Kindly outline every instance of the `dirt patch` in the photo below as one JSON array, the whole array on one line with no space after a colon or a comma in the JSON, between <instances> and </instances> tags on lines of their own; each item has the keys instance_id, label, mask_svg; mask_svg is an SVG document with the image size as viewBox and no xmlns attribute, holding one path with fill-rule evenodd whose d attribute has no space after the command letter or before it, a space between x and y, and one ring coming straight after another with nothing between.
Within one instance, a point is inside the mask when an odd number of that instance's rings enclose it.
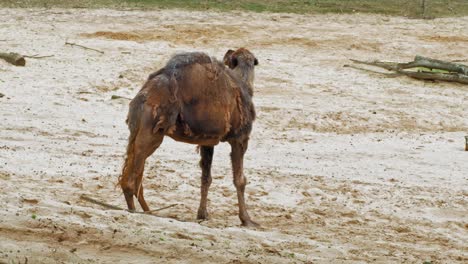
<instances>
[{"instance_id":1,"label":"dirt patch","mask_svg":"<svg viewBox=\"0 0 468 264\"><path fill-rule=\"evenodd\" d=\"M175 44L190 45L205 45L211 43L222 43L233 38L246 40L243 46L256 47L261 47L277 45L282 45L301 46L307 48L312 48L320 45L327 46L338 40L331 40L311 39L303 37L289 37L274 35L268 37L259 37L259 31L261 36L262 28L254 27L245 28L243 27L217 25L212 27L205 26L185 25L165 25L154 29L140 30L130 31L132 32L122 31L117 32L109 31L99 31L92 33L80 33L79 36L87 38L102 38L115 40L132 41L141 43L152 41L163 41ZM360 48L367 45L352 44L352 48ZM371 45L375 50L375 44L371 44Z\"/></svg>"},{"instance_id":2,"label":"dirt patch","mask_svg":"<svg viewBox=\"0 0 468 264\"><path fill-rule=\"evenodd\" d=\"M137 30L129 32L122 31L118 32L104 31L99 31L92 33L81 33L80 36L88 38L102 38L118 40L142 42L153 41L164 41L176 44L192 45L199 44L206 44L213 41L218 42L234 36L241 38L246 38L246 33L242 32L240 28L232 26L223 25L209 26L211 27L192 25L162 25L157 28L142 30Z\"/></svg>"}]
</instances>

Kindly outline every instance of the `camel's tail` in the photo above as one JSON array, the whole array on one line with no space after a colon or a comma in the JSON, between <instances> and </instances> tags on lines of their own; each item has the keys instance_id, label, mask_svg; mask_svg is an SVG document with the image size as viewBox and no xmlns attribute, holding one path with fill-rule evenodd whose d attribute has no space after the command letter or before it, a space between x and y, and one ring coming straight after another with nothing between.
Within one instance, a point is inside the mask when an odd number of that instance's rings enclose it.
<instances>
[{"instance_id":1,"label":"camel's tail","mask_svg":"<svg viewBox=\"0 0 468 264\"><path fill-rule=\"evenodd\" d=\"M128 116L126 121L130 132L124 165L123 166L122 173L119 178L117 185L121 185L126 182L129 175L133 168L134 158L134 150L135 142L140 126L141 114L143 113L143 109L146 99L145 95L141 94L137 94L137 95L130 103Z\"/></svg>"}]
</instances>

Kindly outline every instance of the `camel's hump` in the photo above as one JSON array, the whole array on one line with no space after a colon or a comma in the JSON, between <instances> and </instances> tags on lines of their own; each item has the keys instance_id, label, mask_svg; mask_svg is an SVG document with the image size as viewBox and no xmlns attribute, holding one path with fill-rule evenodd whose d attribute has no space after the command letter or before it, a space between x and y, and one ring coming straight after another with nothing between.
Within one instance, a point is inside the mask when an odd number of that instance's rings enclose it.
<instances>
[{"instance_id":1,"label":"camel's hump","mask_svg":"<svg viewBox=\"0 0 468 264\"><path fill-rule=\"evenodd\" d=\"M168 69L179 69L189 65L211 63L216 62L216 59L209 56L205 53L201 52L186 52L182 53L179 53L174 55L167 63L165 68Z\"/></svg>"}]
</instances>

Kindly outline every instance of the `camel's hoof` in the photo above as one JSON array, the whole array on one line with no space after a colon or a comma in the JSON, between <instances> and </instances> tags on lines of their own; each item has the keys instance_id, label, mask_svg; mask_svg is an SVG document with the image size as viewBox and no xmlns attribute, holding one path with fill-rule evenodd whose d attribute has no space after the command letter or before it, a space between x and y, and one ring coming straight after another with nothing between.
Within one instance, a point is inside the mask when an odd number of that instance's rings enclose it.
<instances>
[{"instance_id":1,"label":"camel's hoof","mask_svg":"<svg viewBox=\"0 0 468 264\"><path fill-rule=\"evenodd\" d=\"M242 221L242 226L252 228L261 228L260 224L257 223L251 220L246 220L248 221Z\"/></svg>"},{"instance_id":2,"label":"camel's hoof","mask_svg":"<svg viewBox=\"0 0 468 264\"><path fill-rule=\"evenodd\" d=\"M127 209L128 212L132 213L136 213L136 210L134 209Z\"/></svg>"},{"instance_id":3,"label":"camel's hoof","mask_svg":"<svg viewBox=\"0 0 468 264\"><path fill-rule=\"evenodd\" d=\"M208 214L207 210L198 210L197 216L197 220L208 220Z\"/></svg>"}]
</instances>

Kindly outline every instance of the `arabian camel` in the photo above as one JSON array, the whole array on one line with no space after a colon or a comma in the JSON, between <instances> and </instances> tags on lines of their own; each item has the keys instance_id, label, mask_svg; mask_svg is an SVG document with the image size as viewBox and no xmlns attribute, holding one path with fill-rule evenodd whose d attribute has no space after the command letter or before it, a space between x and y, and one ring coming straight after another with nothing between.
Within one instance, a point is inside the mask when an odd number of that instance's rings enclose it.
<instances>
[{"instance_id":1,"label":"arabian camel","mask_svg":"<svg viewBox=\"0 0 468 264\"><path fill-rule=\"evenodd\" d=\"M254 55L247 49L241 48L235 51L229 50L224 57L224 61L228 68L214 58L199 52L177 54L170 59L165 67L150 75L143 87L130 103L127 122L130 133L125 162L119 182L123 191L129 211L135 211L133 196L137 198L144 211L150 211L144 197L142 182L145 161L162 143L164 136L168 136L177 141L199 145L201 157L200 166L202 170L201 183L201 199L196 219L208 219L207 202L208 190L212 181L211 168L214 147L220 142L228 142L231 146L231 157L234 181L238 196L239 216L243 226L258 226L250 217L247 211L244 196L244 192L247 181L243 173L243 160L255 116L255 109L252 101L253 93L254 67L258 62Z\"/></svg>"}]
</instances>

